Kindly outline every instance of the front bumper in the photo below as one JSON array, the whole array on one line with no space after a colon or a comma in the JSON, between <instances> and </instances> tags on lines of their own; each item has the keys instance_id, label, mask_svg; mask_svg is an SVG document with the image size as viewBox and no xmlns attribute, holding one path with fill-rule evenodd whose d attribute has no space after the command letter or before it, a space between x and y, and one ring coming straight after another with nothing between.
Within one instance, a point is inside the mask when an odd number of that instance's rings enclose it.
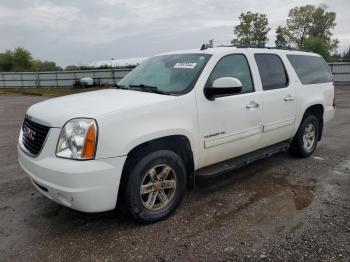
<instances>
[{"instance_id":1,"label":"front bumper","mask_svg":"<svg viewBox=\"0 0 350 262\"><path fill-rule=\"evenodd\" d=\"M30 178L36 188L43 194L52 200L67 207L84 212L100 212L115 209L120 181L123 167L126 157L118 157L85 161L80 161L57 158L52 153L52 148L55 149L51 144L55 145L56 141L52 141L52 137L56 137L52 133L57 131L52 129L52 131L41 153L37 158L29 157L18 145L18 159L21 166L25 172Z\"/></svg>"}]
</instances>

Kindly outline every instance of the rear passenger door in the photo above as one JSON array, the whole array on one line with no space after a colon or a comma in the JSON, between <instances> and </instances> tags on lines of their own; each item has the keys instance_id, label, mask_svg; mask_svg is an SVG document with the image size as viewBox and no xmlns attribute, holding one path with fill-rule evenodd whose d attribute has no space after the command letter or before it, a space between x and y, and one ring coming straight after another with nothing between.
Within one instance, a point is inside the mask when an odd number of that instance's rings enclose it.
<instances>
[{"instance_id":1,"label":"rear passenger door","mask_svg":"<svg viewBox=\"0 0 350 262\"><path fill-rule=\"evenodd\" d=\"M255 53L254 56L260 77L262 88L262 98L263 108L262 113L263 129L263 133L261 141L261 147L263 147L289 139L291 137L294 126L296 108L295 93L295 89L292 84L289 83L289 78L282 57L274 53Z\"/></svg>"}]
</instances>

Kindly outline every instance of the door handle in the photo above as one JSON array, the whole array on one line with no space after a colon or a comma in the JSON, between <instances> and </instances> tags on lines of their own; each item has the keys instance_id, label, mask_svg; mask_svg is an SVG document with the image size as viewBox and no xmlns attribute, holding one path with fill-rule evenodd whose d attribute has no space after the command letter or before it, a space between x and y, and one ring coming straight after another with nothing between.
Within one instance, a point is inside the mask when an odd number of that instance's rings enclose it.
<instances>
[{"instance_id":1,"label":"door handle","mask_svg":"<svg viewBox=\"0 0 350 262\"><path fill-rule=\"evenodd\" d=\"M287 94L287 96L282 99L287 102L290 101L294 101L295 98L293 96L289 94L288 96Z\"/></svg>"},{"instance_id":2,"label":"door handle","mask_svg":"<svg viewBox=\"0 0 350 262\"><path fill-rule=\"evenodd\" d=\"M246 106L247 109L252 109L260 107L259 106L259 104L258 103L254 101L250 101Z\"/></svg>"}]
</instances>

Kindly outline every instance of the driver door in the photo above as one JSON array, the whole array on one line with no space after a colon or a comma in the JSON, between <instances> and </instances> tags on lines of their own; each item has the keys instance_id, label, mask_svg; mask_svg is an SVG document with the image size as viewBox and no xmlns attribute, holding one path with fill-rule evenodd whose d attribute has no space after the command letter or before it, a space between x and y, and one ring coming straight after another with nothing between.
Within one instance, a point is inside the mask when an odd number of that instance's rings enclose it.
<instances>
[{"instance_id":1,"label":"driver door","mask_svg":"<svg viewBox=\"0 0 350 262\"><path fill-rule=\"evenodd\" d=\"M205 85L212 88L212 84L216 79L224 77L233 77L239 79L242 84L242 91L237 94L219 97L212 101L208 100L200 88L197 89L198 118L201 143L201 149L198 168L204 167L214 163L229 159L258 149L262 133L262 105L261 92L256 91L250 68L248 54L242 53L238 54L231 54L224 56L217 62L210 75Z\"/></svg>"}]
</instances>

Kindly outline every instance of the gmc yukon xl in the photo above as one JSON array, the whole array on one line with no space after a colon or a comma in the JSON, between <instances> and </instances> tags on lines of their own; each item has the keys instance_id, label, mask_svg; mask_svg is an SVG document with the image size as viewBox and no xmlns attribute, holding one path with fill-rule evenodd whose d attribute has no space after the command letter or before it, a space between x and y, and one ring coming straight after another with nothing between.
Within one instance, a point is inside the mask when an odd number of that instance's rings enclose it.
<instances>
[{"instance_id":1,"label":"gmc yukon xl","mask_svg":"<svg viewBox=\"0 0 350 262\"><path fill-rule=\"evenodd\" d=\"M288 149L294 156L305 158L313 153L321 137L324 124L332 118L335 112L334 88L331 74L326 63L319 55L307 52L261 48L220 47L181 51L162 54L147 59L118 83L115 88L72 95L52 99L35 104L28 109L20 133L18 147L19 162L37 189L51 200L70 208L85 212L99 212L114 209L118 203L135 219L145 224L163 219L171 214L180 203L187 187L193 187L196 178L234 170L257 159Z\"/></svg>"}]
</instances>

